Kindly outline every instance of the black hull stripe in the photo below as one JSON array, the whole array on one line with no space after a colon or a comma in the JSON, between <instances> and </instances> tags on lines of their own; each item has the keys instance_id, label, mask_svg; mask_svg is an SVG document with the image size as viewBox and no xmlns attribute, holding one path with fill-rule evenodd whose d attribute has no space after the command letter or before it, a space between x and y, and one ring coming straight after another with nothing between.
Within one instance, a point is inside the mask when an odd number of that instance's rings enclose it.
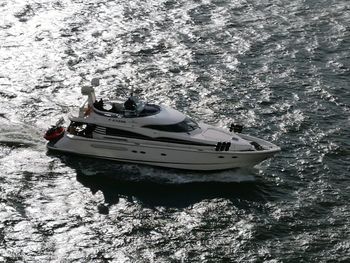
<instances>
[{"instance_id":1,"label":"black hull stripe","mask_svg":"<svg viewBox=\"0 0 350 263\"><path fill-rule=\"evenodd\" d=\"M122 136L124 137L119 136L107 135L106 133L102 133L98 132L94 132L100 135L109 136L109 137L104 139L109 140L107 139L115 140L119 140L134 139L150 141L157 142L161 142L175 144L185 145L200 146L211 147L215 147L215 145L202 143L198 143L189 141L181 140L175 140L171 138L150 138L152 137L144 138L140 138L128 136Z\"/></svg>"},{"instance_id":2,"label":"black hull stripe","mask_svg":"<svg viewBox=\"0 0 350 263\"><path fill-rule=\"evenodd\" d=\"M94 133L101 134L102 135L106 135L106 132L104 132L96 131L95 129Z\"/></svg>"}]
</instances>

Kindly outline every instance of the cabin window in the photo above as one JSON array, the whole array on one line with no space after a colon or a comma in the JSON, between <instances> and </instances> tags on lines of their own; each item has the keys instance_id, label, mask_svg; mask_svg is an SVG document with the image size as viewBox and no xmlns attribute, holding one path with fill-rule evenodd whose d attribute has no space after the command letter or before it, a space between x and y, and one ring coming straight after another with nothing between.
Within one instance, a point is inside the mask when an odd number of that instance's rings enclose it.
<instances>
[{"instance_id":1,"label":"cabin window","mask_svg":"<svg viewBox=\"0 0 350 263\"><path fill-rule=\"evenodd\" d=\"M146 125L142 127L147 128L148 128L160 131L173 132L190 132L195 130L199 128L199 125L193 120L187 117L183 121L175 124L165 125Z\"/></svg>"},{"instance_id":2,"label":"cabin window","mask_svg":"<svg viewBox=\"0 0 350 263\"><path fill-rule=\"evenodd\" d=\"M125 137L129 138L142 139L149 139L149 137L144 135L128 131L124 130L111 128L107 127L106 130L106 135L111 136Z\"/></svg>"}]
</instances>

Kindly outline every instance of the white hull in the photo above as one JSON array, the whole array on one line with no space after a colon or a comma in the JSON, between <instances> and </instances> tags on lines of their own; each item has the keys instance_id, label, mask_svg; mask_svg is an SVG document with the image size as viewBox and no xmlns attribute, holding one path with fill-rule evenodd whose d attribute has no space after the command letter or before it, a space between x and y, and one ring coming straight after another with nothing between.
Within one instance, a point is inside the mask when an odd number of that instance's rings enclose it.
<instances>
[{"instance_id":1,"label":"white hull","mask_svg":"<svg viewBox=\"0 0 350 263\"><path fill-rule=\"evenodd\" d=\"M281 149L278 146L263 140L247 135L240 135L243 139L259 143L265 150L253 151L216 151L208 146L184 145L175 143L153 142L137 139L118 140L114 139L102 139L85 138L65 133L63 137L55 143L48 143L47 147L51 150L76 154L85 155L97 158L108 159L122 162L143 164L156 166L190 170L219 170L244 167L253 166L272 156Z\"/></svg>"}]
</instances>

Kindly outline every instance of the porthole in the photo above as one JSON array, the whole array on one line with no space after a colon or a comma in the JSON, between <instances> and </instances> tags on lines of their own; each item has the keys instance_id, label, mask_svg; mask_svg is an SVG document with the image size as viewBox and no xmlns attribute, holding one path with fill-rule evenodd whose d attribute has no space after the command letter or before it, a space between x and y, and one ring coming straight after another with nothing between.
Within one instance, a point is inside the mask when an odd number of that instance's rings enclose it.
<instances>
[{"instance_id":1,"label":"porthole","mask_svg":"<svg viewBox=\"0 0 350 263\"><path fill-rule=\"evenodd\" d=\"M163 153L160 154L163 156L167 156L167 154Z\"/></svg>"}]
</instances>

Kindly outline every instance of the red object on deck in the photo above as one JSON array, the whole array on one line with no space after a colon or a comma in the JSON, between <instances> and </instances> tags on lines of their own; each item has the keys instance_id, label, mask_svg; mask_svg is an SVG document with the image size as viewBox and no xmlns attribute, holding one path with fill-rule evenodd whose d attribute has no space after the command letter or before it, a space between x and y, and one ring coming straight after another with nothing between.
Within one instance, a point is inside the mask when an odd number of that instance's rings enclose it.
<instances>
[{"instance_id":1,"label":"red object on deck","mask_svg":"<svg viewBox=\"0 0 350 263\"><path fill-rule=\"evenodd\" d=\"M44 138L49 141L51 141L61 137L63 134L65 130L63 127L53 127L51 128L45 133Z\"/></svg>"}]
</instances>

